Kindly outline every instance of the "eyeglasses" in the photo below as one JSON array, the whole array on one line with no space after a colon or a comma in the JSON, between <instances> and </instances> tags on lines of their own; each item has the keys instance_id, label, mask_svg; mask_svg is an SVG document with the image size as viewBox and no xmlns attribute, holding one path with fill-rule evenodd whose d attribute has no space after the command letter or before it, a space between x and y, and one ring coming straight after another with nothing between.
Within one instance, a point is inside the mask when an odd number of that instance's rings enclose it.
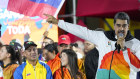
<instances>
[{"instance_id":1,"label":"eyeglasses","mask_svg":"<svg viewBox=\"0 0 140 79\"><path fill-rule=\"evenodd\" d=\"M121 27L121 25L124 29L125 28L129 25L127 24L121 24L123 25L119 24L116 24L117 27Z\"/></svg>"}]
</instances>

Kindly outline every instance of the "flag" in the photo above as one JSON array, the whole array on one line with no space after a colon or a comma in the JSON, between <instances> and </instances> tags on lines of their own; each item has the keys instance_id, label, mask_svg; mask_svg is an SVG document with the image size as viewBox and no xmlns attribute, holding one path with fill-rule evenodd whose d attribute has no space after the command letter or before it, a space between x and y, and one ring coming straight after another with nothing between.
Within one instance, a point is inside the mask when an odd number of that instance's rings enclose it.
<instances>
[{"instance_id":1,"label":"flag","mask_svg":"<svg viewBox=\"0 0 140 79\"><path fill-rule=\"evenodd\" d=\"M39 16L43 18L45 18L47 17L43 15L44 13L52 15L56 17L58 13L60 10L60 9L62 6L64 2L64 0L9 0L8 6L7 9L11 11L18 12L16 13L24 14L24 15L33 17L34 16Z\"/></svg>"},{"instance_id":2,"label":"flag","mask_svg":"<svg viewBox=\"0 0 140 79\"><path fill-rule=\"evenodd\" d=\"M1 66L0 67L0 79L3 79L3 70Z\"/></svg>"},{"instance_id":3,"label":"flag","mask_svg":"<svg viewBox=\"0 0 140 79\"><path fill-rule=\"evenodd\" d=\"M38 46L39 49L41 46L42 40L42 36L44 32L45 32L47 28L49 33L48 36L48 37L52 39L56 42L58 41L58 27L55 25L51 25L53 26L49 27L49 24L45 22L44 24L43 22L43 18L39 17L38 15L34 17L26 16L26 15L11 11L7 10L8 6L8 2L9 3L9 5L12 0L4 0L0 0L0 24L2 25L1 30L1 39L4 43L5 44L9 44L9 42L13 39L17 39L21 41L21 44L25 43L24 42L24 38L25 40L27 35L28 36L30 37L27 39L34 41ZM23 4L19 3L19 1L26 1L27 3L25 4L24 5L28 4L29 5L28 3L27 0L14 0L12 1L17 1L16 2L16 4L15 3L15 2L10 6L13 6L9 8L16 8L17 10L17 11L21 12L22 8ZM56 12L53 14L57 14L57 12L60 6L59 6L61 3L57 5L52 3L50 3L54 5L53 6L57 8ZM55 2L53 0L51 1ZM17 7L18 4L18 9ZM44 4L43 2L42 4ZM15 5L14 5L13 5L14 3ZM35 6L34 4L33 6ZM37 37L39 38L36 38Z\"/></svg>"}]
</instances>

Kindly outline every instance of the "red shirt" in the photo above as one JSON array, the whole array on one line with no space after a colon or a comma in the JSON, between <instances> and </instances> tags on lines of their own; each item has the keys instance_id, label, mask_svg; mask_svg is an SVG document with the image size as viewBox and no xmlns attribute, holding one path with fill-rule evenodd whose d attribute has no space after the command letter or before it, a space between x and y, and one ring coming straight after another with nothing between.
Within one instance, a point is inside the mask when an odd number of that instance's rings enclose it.
<instances>
[{"instance_id":1,"label":"red shirt","mask_svg":"<svg viewBox=\"0 0 140 79\"><path fill-rule=\"evenodd\" d=\"M59 52L55 57L55 58L47 62L49 63L46 63L50 66L52 73L53 75L56 70L58 70L61 66L61 61L59 57Z\"/></svg>"}]
</instances>

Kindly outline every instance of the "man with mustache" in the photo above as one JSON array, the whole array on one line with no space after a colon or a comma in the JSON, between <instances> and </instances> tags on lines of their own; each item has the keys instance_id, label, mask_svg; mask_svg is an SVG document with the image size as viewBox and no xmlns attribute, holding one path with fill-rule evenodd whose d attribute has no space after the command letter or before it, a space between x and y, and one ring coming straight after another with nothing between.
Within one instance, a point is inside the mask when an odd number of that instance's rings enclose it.
<instances>
[{"instance_id":1,"label":"man with mustache","mask_svg":"<svg viewBox=\"0 0 140 79\"><path fill-rule=\"evenodd\" d=\"M130 19L126 12L120 12L116 14L114 18L114 31L110 31L104 32L100 31L90 30L84 27L78 26L80 25L76 25L69 23L65 22L62 20L58 20L53 17L53 16L45 14L48 16L47 22L55 24L59 24L57 25L64 30L73 34L81 38L89 41L97 45L97 48L99 52L99 59L98 68L96 76L97 79L136 79L136 72L140 71L140 41L133 37L130 33L129 29ZM114 49L118 48L117 49L117 50ZM113 55L114 53L114 57Z\"/></svg>"}]
</instances>

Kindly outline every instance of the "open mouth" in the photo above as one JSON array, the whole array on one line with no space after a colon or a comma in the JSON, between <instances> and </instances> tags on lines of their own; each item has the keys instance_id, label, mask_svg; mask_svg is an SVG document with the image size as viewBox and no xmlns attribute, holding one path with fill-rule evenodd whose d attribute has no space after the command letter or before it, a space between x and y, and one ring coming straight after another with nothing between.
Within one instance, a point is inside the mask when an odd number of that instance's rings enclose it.
<instances>
[{"instance_id":1,"label":"open mouth","mask_svg":"<svg viewBox=\"0 0 140 79\"><path fill-rule=\"evenodd\" d=\"M35 54L31 55L31 57L36 58L36 56L38 55Z\"/></svg>"}]
</instances>

